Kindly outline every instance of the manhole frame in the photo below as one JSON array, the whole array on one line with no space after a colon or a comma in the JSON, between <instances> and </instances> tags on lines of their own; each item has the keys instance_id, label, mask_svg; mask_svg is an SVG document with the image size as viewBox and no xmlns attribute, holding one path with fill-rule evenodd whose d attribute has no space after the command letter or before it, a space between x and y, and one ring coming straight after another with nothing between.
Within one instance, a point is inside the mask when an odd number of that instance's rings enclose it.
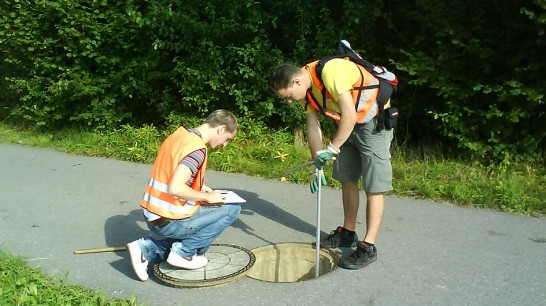
<instances>
[{"instance_id":1,"label":"manhole frame","mask_svg":"<svg viewBox=\"0 0 546 306\"><path fill-rule=\"evenodd\" d=\"M209 279L197 280L186 280L180 281L180 279L167 275L160 270L161 261L156 261L152 266L153 273L158 280L170 286L180 288L192 288L216 286L219 285L229 283L244 277L249 269L253 267L256 261L256 256L252 251L240 246L229 244L211 244L211 246L216 246L231 247L245 252L249 257L249 263L241 269L235 272L219 277Z\"/></svg>"},{"instance_id":2,"label":"manhole frame","mask_svg":"<svg viewBox=\"0 0 546 306\"><path fill-rule=\"evenodd\" d=\"M320 252L327 253L332 259L335 265L326 273L321 274L317 277L314 277L307 279L299 281L285 282L273 281L255 278L248 275L250 273L246 272L246 277L254 280L269 283L273 283L286 284L303 282L307 281L311 281L319 278L324 277L338 269L340 259L340 255L330 248L320 248ZM277 243L267 244L250 250L254 253L257 250L262 248L273 247L276 245L300 245L307 246L314 250L316 248L313 243L303 242L281 242ZM251 267L254 268L255 264ZM315 259L315 257L312 258Z\"/></svg>"}]
</instances>

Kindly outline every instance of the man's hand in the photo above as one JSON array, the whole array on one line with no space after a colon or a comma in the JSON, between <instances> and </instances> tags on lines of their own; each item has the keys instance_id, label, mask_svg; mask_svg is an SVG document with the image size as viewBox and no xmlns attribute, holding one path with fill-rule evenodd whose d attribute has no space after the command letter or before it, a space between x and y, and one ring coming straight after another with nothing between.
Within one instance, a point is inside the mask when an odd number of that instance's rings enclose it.
<instances>
[{"instance_id":1,"label":"man's hand","mask_svg":"<svg viewBox=\"0 0 546 306\"><path fill-rule=\"evenodd\" d=\"M207 203L213 205L217 205L225 203L226 197L226 195L222 193L223 192L219 190L215 190L209 193L208 194L208 198Z\"/></svg>"},{"instance_id":2,"label":"man's hand","mask_svg":"<svg viewBox=\"0 0 546 306\"><path fill-rule=\"evenodd\" d=\"M329 160L334 160L336 157L340 152L340 150L332 145L331 141L325 150L318 151L316 157L314 161L315 167L321 170L323 166L327 165Z\"/></svg>"},{"instance_id":3,"label":"man's hand","mask_svg":"<svg viewBox=\"0 0 546 306\"><path fill-rule=\"evenodd\" d=\"M311 173L310 182L310 190L312 194L316 193L318 190L320 186L319 187L318 176L320 175L321 184L326 187L327 183L322 171L318 169L315 169L315 171Z\"/></svg>"}]
</instances>

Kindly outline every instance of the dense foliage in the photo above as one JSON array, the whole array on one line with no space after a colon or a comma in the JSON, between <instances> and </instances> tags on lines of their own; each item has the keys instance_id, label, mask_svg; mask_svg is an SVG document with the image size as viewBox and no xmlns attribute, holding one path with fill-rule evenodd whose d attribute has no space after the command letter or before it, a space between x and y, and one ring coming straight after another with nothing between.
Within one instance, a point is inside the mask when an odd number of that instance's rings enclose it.
<instances>
[{"instance_id":1,"label":"dense foliage","mask_svg":"<svg viewBox=\"0 0 546 306\"><path fill-rule=\"evenodd\" d=\"M544 158L546 135L544 94L546 7L546 0L464 1L436 1L432 0L312 1L184 0L157 0L93 1L71 0L43 1L5 0L0 3L0 93L2 117L48 128L86 125L95 128L114 128L122 125L163 124L175 114L204 115L216 108L227 108L242 117L258 120L273 128L285 127L295 129L303 123L301 113L275 98L266 85L269 73L274 66L282 62L302 64L332 52L335 41L342 38L350 41L355 49L372 61L389 67L399 75L401 86L396 101L402 112L398 140L417 144L441 143L447 148L458 148L458 153L471 153L486 160L509 161L520 156Z\"/></svg>"}]
</instances>

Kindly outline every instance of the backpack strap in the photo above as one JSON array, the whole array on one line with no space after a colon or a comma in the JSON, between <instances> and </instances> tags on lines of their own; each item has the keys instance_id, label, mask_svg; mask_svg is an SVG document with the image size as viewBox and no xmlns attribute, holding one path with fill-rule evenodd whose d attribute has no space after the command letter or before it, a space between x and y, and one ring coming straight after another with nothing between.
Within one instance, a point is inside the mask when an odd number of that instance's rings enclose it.
<instances>
[{"instance_id":1,"label":"backpack strap","mask_svg":"<svg viewBox=\"0 0 546 306\"><path fill-rule=\"evenodd\" d=\"M318 62L315 68L316 78L323 84L322 75L322 71L325 65L329 60L337 58L343 58L349 60L357 65L361 66L379 81L379 85L363 86L362 85L364 81L364 77L361 70L359 69L361 76L361 86L353 87L353 89L358 90L357 97L357 102L360 98L363 90L378 88L378 93L376 101L378 105L378 110L376 130L380 131L380 130L384 129L384 108L387 102L390 98L397 90L397 86L395 86L390 82L380 77L376 76L376 72L374 71L375 65L359 56L359 55L353 52L348 52L345 48L341 48L338 45L336 54L323 57ZM321 112L324 114L323 110L326 106L326 89L323 85L322 91L323 105L319 104L317 99L313 96L311 92L306 97L307 103L310 103L309 98L313 99L315 103L314 104L318 106ZM357 106L355 105L355 111Z\"/></svg>"},{"instance_id":2,"label":"backpack strap","mask_svg":"<svg viewBox=\"0 0 546 306\"><path fill-rule=\"evenodd\" d=\"M344 54L336 54L334 55L326 56L320 59L316 66L315 71L317 77L323 85L322 75L322 71L326 63L332 59L339 58L347 59L354 63L363 67L373 76L373 69L374 65L367 61L362 59L357 61L351 56ZM364 76L361 70L358 68L361 78L361 82L360 86L353 87L354 90L358 90L357 95L356 101L359 101L363 91L364 90L379 88L378 97L378 101L381 91L381 82L377 85L361 86L364 82ZM323 86L322 93L324 104L326 100L326 91L325 86ZM357 109L359 103L355 103L355 112ZM390 96L389 95L383 104L384 105Z\"/></svg>"},{"instance_id":3,"label":"backpack strap","mask_svg":"<svg viewBox=\"0 0 546 306\"><path fill-rule=\"evenodd\" d=\"M322 108L318 103L315 97L313 97L315 100L317 105L321 108L321 112L324 114L323 108L326 108L326 88L322 79L322 71L326 63L332 59L339 58L345 58L346 56L339 54L334 54L336 55L332 55L326 56L320 59L317 64L315 68L315 72L317 79L321 82L322 86L322 90L321 91L323 104ZM359 95L360 97L360 93L359 91ZM312 97L312 92L311 95Z\"/></svg>"},{"instance_id":4,"label":"backpack strap","mask_svg":"<svg viewBox=\"0 0 546 306\"><path fill-rule=\"evenodd\" d=\"M376 130L380 131L385 128L384 119L384 113L385 109L384 108L387 102L390 98L394 91L394 87L387 81L381 78L378 78L379 82L379 89L377 99L378 109L379 113L378 111Z\"/></svg>"},{"instance_id":5,"label":"backpack strap","mask_svg":"<svg viewBox=\"0 0 546 306\"><path fill-rule=\"evenodd\" d=\"M334 58L342 58L345 56L339 55L330 55L320 59L315 67L315 74L318 80L321 82L322 86L321 95L322 93L322 105L318 104L318 99L316 99L310 90L307 91L306 100L306 108L309 103L312 103L317 106L322 114L326 115L324 110L326 107L326 89L323 82L322 77L322 71L325 64L330 60Z\"/></svg>"}]
</instances>

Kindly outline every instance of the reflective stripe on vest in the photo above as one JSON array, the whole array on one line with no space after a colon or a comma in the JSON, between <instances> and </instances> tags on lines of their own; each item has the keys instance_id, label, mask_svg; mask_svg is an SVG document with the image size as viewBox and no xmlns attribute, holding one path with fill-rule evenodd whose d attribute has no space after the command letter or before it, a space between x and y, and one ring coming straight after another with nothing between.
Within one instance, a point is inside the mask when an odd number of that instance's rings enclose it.
<instances>
[{"instance_id":1,"label":"reflective stripe on vest","mask_svg":"<svg viewBox=\"0 0 546 306\"><path fill-rule=\"evenodd\" d=\"M377 96L378 94L379 80L359 65L354 64L359 68L360 73L360 77L352 86L351 94L357 115L356 123L366 123L372 120L378 113ZM334 100L331 94L325 89L323 84L316 74L316 66L319 61L316 61L306 65L308 68L314 84L323 94L323 105L321 106L318 101L308 89L306 97L310 105L315 109L322 112L326 116L327 116L339 123L341 116L339 111L333 110L326 107L326 99L327 97Z\"/></svg>"},{"instance_id":2,"label":"reflective stripe on vest","mask_svg":"<svg viewBox=\"0 0 546 306\"><path fill-rule=\"evenodd\" d=\"M160 209L161 210L168 211L173 214L191 215L197 206L195 206L196 202L194 201L186 201L184 206L176 206L171 204L171 201L177 198L168 195L168 185L164 183L158 181L150 177L146 191L143 197L143 201L147 202L151 205Z\"/></svg>"},{"instance_id":3,"label":"reflective stripe on vest","mask_svg":"<svg viewBox=\"0 0 546 306\"><path fill-rule=\"evenodd\" d=\"M157 215L171 219L182 219L191 216L197 209L201 203L198 201L187 201L168 194L169 184L173 175L181 160L190 153L196 150L206 148L206 146L199 136L190 132L183 128L179 128L164 141L160 148L152 169L150 177L140 204L140 206ZM204 183L204 175L206 170L207 156L206 151L203 163L198 170L194 181L190 187L197 191L201 191Z\"/></svg>"}]
</instances>

